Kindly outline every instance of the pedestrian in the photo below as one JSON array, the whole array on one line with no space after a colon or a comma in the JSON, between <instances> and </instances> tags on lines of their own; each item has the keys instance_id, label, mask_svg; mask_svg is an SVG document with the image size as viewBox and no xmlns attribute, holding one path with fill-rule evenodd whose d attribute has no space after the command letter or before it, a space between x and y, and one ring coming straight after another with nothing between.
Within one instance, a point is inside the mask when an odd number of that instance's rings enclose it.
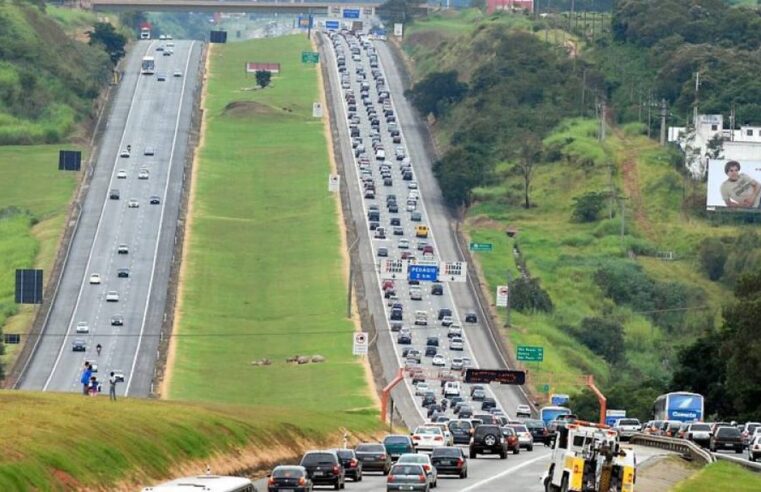
<instances>
[{"instance_id":1,"label":"pedestrian","mask_svg":"<svg viewBox=\"0 0 761 492\"><path fill-rule=\"evenodd\" d=\"M98 385L97 380L95 376L91 376L90 380L89 389L89 395L92 396L96 396L98 391Z\"/></svg>"},{"instance_id":2,"label":"pedestrian","mask_svg":"<svg viewBox=\"0 0 761 492\"><path fill-rule=\"evenodd\" d=\"M114 372L110 372L109 383L109 394L110 400L116 401L116 386L117 380Z\"/></svg>"},{"instance_id":3,"label":"pedestrian","mask_svg":"<svg viewBox=\"0 0 761 492\"><path fill-rule=\"evenodd\" d=\"M91 369L90 364L87 360L85 363L85 367L82 373L80 381L83 386L83 394L86 395L88 394L89 385L92 374L92 370Z\"/></svg>"}]
</instances>

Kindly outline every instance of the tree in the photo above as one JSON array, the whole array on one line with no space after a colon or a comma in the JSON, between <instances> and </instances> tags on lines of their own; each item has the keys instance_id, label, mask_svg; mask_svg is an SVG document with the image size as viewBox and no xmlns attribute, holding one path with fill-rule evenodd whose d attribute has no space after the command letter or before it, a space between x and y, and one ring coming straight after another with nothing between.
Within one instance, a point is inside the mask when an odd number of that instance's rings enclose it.
<instances>
[{"instance_id":1,"label":"tree","mask_svg":"<svg viewBox=\"0 0 761 492\"><path fill-rule=\"evenodd\" d=\"M424 3L424 0L388 0L376 9L379 16L386 24L399 23L409 23L413 21L413 16L421 4Z\"/></svg>"},{"instance_id":2,"label":"tree","mask_svg":"<svg viewBox=\"0 0 761 492\"><path fill-rule=\"evenodd\" d=\"M532 133L528 133L523 135L518 146L516 169L523 179L524 203L524 208L530 208L530 188L534 173L542 154L543 148L541 140Z\"/></svg>"},{"instance_id":3,"label":"tree","mask_svg":"<svg viewBox=\"0 0 761 492\"><path fill-rule=\"evenodd\" d=\"M573 198L574 204L572 215L573 220L576 222L593 222L597 220L600 212L605 205L607 194L600 192L588 192L580 196Z\"/></svg>"},{"instance_id":4,"label":"tree","mask_svg":"<svg viewBox=\"0 0 761 492\"><path fill-rule=\"evenodd\" d=\"M270 83L271 79L271 72L264 70L259 70L255 72L255 76L257 83L261 88L265 88Z\"/></svg>"},{"instance_id":5,"label":"tree","mask_svg":"<svg viewBox=\"0 0 761 492\"><path fill-rule=\"evenodd\" d=\"M94 24L94 30L88 33L90 46L95 46L100 45L110 56L112 63L116 64L120 58L124 57L125 51L125 47L127 40L125 36L115 30L114 26L109 23L98 22Z\"/></svg>"},{"instance_id":6,"label":"tree","mask_svg":"<svg viewBox=\"0 0 761 492\"><path fill-rule=\"evenodd\" d=\"M592 351L606 359L609 363L614 364L621 362L624 352L624 344L623 327L619 322L600 318L584 318L577 330L577 338Z\"/></svg>"},{"instance_id":7,"label":"tree","mask_svg":"<svg viewBox=\"0 0 761 492\"><path fill-rule=\"evenodd\" d=\"M433 169L445 200L451 207L469 206L472 199L471 192L473 188L486 182L490 173L489 164L485 156L478 148L461 146L454 148L445 154L443 158L434 164Z\"/></svg>"},{"instance_id":8,"label":"tree","mask_svg":"<svg viewBox=\"0 0 761 492\"><path fill-rule=\"evenodd\" d=\"M549 294L539 286L539 280L535 278L530 278L522 277L510 283L509 287L511 308L523 312L534 312L538 311L547 312L551 312L555 309Z\"/></svg>"},{"instance_id":9,"label":"tree","mask_svg":"<svg viewBox=\"0 0 761 492\"><path fill-rule=\"evenodd\" d=\"M723 242L720 238L710 237L703 240L699 246L698 251L699 261L702 269L708 276L710 280L715 281L719 280L724 275L724 269L728 254Z\"/></svg>"},{"instance_id":10,"label":"tree","mask_svg":"<svg viewBox=\"0 0 761 492\"><path fill-rule=\"evenodd\" d=\"M447 109L452 105L462 100L468 90L467 84L458 81L458 72L454 71L431 73L413 87L406 95L410 98L412 103L419 112L424 115L432 114L437 118L446 113Z\"/></svg>"}]
</instances>

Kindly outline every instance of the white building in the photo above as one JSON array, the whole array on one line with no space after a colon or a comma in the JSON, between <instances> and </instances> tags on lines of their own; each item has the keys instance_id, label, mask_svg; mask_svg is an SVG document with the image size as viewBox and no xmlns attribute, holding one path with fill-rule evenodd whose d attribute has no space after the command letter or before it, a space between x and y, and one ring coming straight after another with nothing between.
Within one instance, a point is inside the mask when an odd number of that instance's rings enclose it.
<instances>
[{"instance_id":1,"label":"white building","mask_svg":"<svg viewBox=\"0 0 761 492\"><path fill-rule=\"evenodd\" d=\"M721 139L721 148L717 154L710 157L715 158L741 161L756 160L761 160L761 126L742 126L738 129L733 130L724 128L723 117L720 113L712 115L699 115L697 119L697 130L694 135L690 135L688 127L669 127L668 142L676 142L686 154L686 164L695 178L705 176L707 163L711 150L708 144L719 135Z\"/></svg>"}]
</instances>

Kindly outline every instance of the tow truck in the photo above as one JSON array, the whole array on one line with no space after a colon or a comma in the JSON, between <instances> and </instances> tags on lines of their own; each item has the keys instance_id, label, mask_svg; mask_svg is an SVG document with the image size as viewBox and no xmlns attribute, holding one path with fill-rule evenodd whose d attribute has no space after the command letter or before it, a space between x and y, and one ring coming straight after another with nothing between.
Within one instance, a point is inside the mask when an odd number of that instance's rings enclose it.
<instances>
[{"instance_id":1,"label":"tow truck","mask_svg":"<svg viewBox=\"0 0 761 492\"><path fill-rule=\"evenodd\" d=\"M542 478L545 492L634 492L636 460L634 451L630 448L621 448L618 433L607 425L577 420L559 428L554 444L548 470Z\"/></svg>"}]
</instances>

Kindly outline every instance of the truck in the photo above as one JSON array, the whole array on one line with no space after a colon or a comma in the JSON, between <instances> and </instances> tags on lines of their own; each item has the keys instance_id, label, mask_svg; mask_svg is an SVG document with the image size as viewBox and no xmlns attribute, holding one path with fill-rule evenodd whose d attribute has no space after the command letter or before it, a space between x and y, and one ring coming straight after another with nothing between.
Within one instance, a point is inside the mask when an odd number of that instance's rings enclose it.
<instances>
[{"instance_id":1,"label":"truck","mask_svg":"<svg viewBox=\"0 0 761 492\"><path fill-rule=\"evenodd\" d=\"M545 492L633 492L636 472L636 460L634 452L631 448L625 448L620 445L618 432L606 425L577 420L558 429L558 435L554 442L549 466L547 471L542 478Z\"/></svg>"}]
</instances>

